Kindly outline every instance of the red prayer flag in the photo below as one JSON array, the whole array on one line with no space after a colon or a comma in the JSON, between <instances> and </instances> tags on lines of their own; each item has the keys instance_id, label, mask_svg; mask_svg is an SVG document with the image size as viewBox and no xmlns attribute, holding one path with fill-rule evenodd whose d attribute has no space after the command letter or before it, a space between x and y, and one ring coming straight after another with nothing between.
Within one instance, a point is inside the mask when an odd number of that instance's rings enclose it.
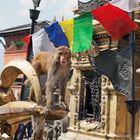
<instances>
[{"instance_id":1,"label":"red prayer flag","mask_svg":"<svg viewBox=\"0 0 140 140\"><path fill-rule=\"evenodd\" d=\"M22 40L26 45L26 54L28 54L29 48L29 46L30 48L32 43L31 42L31 35L27 35L29 36L25 36Z\"/></svg>"},{"instance_id":2,"label":"red prayer flag","mask_svg":"<svg viewBox=\"0 0 140 140\"><path fill-rule=\"evenodd\" d=\"M30 37L30 35L26 36L21 40L28 45L30 40L31 35Z\"/></svg>"},{"instance_id":3,"label":"red prayer flag","mask_svg":"<svg viewBox=\"0 0 140 140\"><path fill-rule=\"evenodd\" d=\"M112 39L115 40L119 39L123 36L129 34L127 33L131 32L137 28L138 26L129 16L126 12L119 8L110 4L105 4L107 5L104 5L98 8L92 10L91 13L102 25L105 29L110 34Z\"/></svg>"}]
</instances>

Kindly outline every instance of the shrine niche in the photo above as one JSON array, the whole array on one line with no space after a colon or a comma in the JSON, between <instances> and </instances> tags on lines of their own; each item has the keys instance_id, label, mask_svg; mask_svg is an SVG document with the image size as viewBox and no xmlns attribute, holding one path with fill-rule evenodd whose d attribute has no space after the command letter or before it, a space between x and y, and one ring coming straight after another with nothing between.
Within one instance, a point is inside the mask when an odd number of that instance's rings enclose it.
<instances>
[{"instance_id":1,"label":"shrine niche","mask_svg":"<svg viewBox=\"0 0 140 140\"><path fill-rule=\"evenodd\" d=\"M85 53L73 54L72 61L74 62L72 63L73 73L70 86L67 87L70 92L70 106L69 104L70 110L70 125L66 134L63 138L75 139L75 136L79 140L83 138L93 139L98 138L101 140L130 140L130 129L131 123L130 115L126 107L125 100L126 102L127 98L115 89L109 79L104 75L102 75L96 71L90 62L86 51ZM112 41L110 37L104 29L97 21L97 23L93 22L95 23L94 27L95 27L94 35L93 37L96 43L99 48L100 52L108 49L111 50L116 50L122 48L127 45L128 45L128 41L124 38L116 41ZM137 70L140 66L140 63L138 62L139 58L139 46L140 48L139 35L138 31L139 30L135 31L136 37L136 42L137 50L135 56L135 66ZM135 80L136 99L139 100L140 96L139 94L140 86L139 74L137 72L135 75L136 79ZM140 139L139 112L136 115L136 122L135 135L137 140Z\"/></svg>"}]
</instances>

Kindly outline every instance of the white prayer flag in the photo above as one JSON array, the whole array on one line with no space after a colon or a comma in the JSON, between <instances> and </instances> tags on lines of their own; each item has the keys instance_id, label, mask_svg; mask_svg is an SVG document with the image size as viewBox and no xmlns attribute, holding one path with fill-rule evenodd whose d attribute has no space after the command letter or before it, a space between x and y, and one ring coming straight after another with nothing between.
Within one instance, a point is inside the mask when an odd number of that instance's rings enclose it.
<instances>
[{"instance_id":1,"label":"white prayer flag","mask_svg":"<svg viewBox=\"0 0 140 140\"><path fill-rule=\"evenodd\" d=\"M110 3L115 6L125 11L130 12L139 10L140 8L138 1L139 0L112 0Z\"/></svg>"},{"instance_id":2,"label":"white prayer flag","mask_svg":"<svg viewBox=\"0 0 140 140\"><path fill-rule=\"evenodd\" d=\"M48 34L46 32L44 28L43 28L37 32L33 34L32 35L32 41L33 51L34 57L36 55L41 51L54 51L56 49L52 42L51 43L48 37Z\"/></svg>"}]
</instances>

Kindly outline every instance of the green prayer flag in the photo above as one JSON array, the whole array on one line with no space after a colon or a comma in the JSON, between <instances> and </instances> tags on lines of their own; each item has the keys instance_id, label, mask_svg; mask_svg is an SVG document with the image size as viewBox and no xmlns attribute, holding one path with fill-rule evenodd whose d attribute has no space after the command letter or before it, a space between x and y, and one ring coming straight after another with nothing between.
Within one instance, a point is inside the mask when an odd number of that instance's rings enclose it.
<instances>
[{"instance_id":1,"label":"green prayer flag","mask_svg":"<svg viewBox=\"0 0 140 140\"><path fill-rule=\"evenodd\" d=\"M61 27L63 28L67 37L71 51L74 52L83 52L90 49L90 48L92 41L93 27L92 22L92 18L93 20L91 13L87 12L80 16L73 19L68 20L60 22Z\"/></svg>"},{"instance_id":2,"label":"green prayer flag","mask_svg":"<svg viewBox=\"0 0 140 140\"><path fill-rule=\"evenodd\" d=\"M82 52L90 49L91 44L92 40L93 28L92 21L92 17L90 13L86 13L74 19L74 38L72 50L74 52Z\"/></svg>"}]
</instances>

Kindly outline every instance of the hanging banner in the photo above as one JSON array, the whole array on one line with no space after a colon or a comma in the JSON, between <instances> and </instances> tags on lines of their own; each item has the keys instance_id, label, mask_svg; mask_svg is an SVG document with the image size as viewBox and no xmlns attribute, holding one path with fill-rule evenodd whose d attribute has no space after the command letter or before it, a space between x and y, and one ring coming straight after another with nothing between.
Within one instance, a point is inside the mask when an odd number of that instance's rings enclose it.
<instances>
[{"instance_id":1,"label":"hanging banner","mask_svg":"<svg viewBox=\"0 0 140 140\"><path fill-rule=\"evenodd\" d=\"M107 5L102 6L91 11L92 14L94 18L98 20L109 34L110 34L112 39L115 40L117 40L131 32L135 30L136 28L137 30L138 25L131 19L125 11L121 9L110 4L105 4Z\"/></svg>"},{"instance_id":2,"label":"hanging banner","mask_svg":"<svg viewBox=\"0 0 140 140\"><path fill-rule=\"evenodd\" d=\"M82 15L73 19L68 20L60 22L61 27L63 28L65 32L68 39L69 45L72 52L82 52L90 49L91 44L92 40L93 29L92 20L92 15L90 13L86 13Z\"/></svg>"},{"instance_id":3,"label":"hanging banner","mask_svg":"<svg viewBox=\"0 0 140 140\"><path fill-rule=\"evenodd\" d=\"M102 74L107 76L109 78L113 85L115 89L122 93L124 95L129 99L130 99L132 92L132 67L131 48L129 47L125 47L118 51L108 50L103 51L96 57L90 57L90 61L91 63L95 68L98 71Z\"/></svg>"}]
</instances>

